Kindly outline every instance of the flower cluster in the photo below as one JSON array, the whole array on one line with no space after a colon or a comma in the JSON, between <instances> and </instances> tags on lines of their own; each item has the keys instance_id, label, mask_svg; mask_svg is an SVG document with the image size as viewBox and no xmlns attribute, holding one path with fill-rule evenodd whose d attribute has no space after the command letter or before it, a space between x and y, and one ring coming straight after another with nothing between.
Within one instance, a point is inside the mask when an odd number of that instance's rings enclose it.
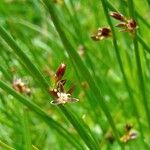
<instances>
[{"instance_id":1,"label":"flower cluster","mask_svg":"<svg viewBox=\"0 0 150 150\"><path fill-rule=\"evenodd\" d=\"M133 18L129 19L128 19L120 13L116 12L110 12L110 16L119 21L121 21L115 26L123 29L119 31L124 32L128 32L132 34L134 34L134 33L137 28L137 24L135 20ZM112 36L112 33L110 28L108 27L101 27L103 28L98 28L98 30L90 37L95 41L100 41L104 39Z\"/></svg>"},{"instance_id":2,"label":"flower cluster","mask_svg":"<svg viewBox=\"0 0 150 150\"><path fill-rule=\"evenodd\" d=\"M104 28L99 28L96 33L95 33L90 37L95 41L97 41L102 40L111 36L111 32L110 28L106 27L102 27Z\"/></svg>"},{"instance_id":3,"label":"flower cluster","mask_svg":"<svg viewBox=\"0 0 150 150\"><path fill-rule=\"evenodd\" d=\"M132 130L133 126L130 124L126 124L125 129L125 134L120 138L121 142L126 143L131 140L132 140L136 139L138 135L137 132Z\"/></svg>"},{"instance_id":4,"label":"flower cluster","mask_svg":"<svg viewBox=\"0 0 150 150\"><path fill-rule=\"evenodd\" d=\"M25 82L23 82L21 78L14 78L12 83L12 87L17 91L21 93L27 94L29 97L31 94L31 90L27 85Z\"/></svg>"},{"instance_id":5,"label":"flower cluster","mask_svg":"<svg viewBox=\"0 0 150 150\"><path fill-rule=\"evenodd\" d=\"M67 80L62 79L62 78L64 74L66 69L66 66L63 62L58 68L54 77L55 83L54 88L50 89L50 94L55 98L52 102L51 100L51 104L55 104L56 105L68 103L80 101L78 99L71 97L71 95L74 89L74 86L71 86L67 91L64 89L64 85L65 85Z\"/></svg>"},{"instance_id":6,"label":"flower cluster","mask_svg":"<svg viewBox=\"0 0 150 150\"><path fill-rule=\"evenodd\" d=\"M137 24L135 20L131 18L132 19L127 19L126 17L121 14L117 12L110 12L110 16L119 21L120 21L116 26L116 27L123 28L121 31L123 32L127 32L134 33L137 28Z\"/></svg>"}]
</instances>

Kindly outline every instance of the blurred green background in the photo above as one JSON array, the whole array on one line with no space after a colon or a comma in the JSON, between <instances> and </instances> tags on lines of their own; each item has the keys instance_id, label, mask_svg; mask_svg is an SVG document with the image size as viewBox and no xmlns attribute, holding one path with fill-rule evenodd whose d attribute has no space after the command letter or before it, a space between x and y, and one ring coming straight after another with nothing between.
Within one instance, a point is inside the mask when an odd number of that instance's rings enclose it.
<instances>
[{"instance_id":1,"label":"blurred green background","mask_svg":"<svg viewBox=\"0 0 150 150\"><path fill-rule=\"evenodd\" d=\"M119 29L114 27L118 22L106 15L111 11L118 11L128 18L132 18L131 16L132 2L121 0L49 0L0 0L0 25L15 39L12 43L0 28L0 80L4 83L0 83L0 149L4 150L7 149L27 150L32 149L46 150L91 149L116 149L121 149L121 145L126 149L150 149L150 116L148 116L150 109L149 102L150 94L150 51L149 42L150 36L149 32L150 26L150 4L148 0L134 0L134 18L138 23L137 34L134 36L127 32L119 32ZM80 100L76 103L69 103L64 106L55 106L50 103L53 99L47 92L47 88L53 88L53 77L58 67L62 63L66 63L67 69L63 79L68 79L65 86L67 90L71 84L75 84L75 89L72 96ZM11 92L13 77L22 78L28 85L31 89L31 97L22 94L25 100L20 96L15 96L15 91ZM99 27L109 27L109 25L113 25L113 36L100 41L93 41L91 37ZM119 135L118 139L127 134L125 130L126 124L133 124L133 129L138 135L136 139L127 142L117 142L117 134ZM61 34L66 36L67 42L62 43ZM63 34L55 27L57 23L63 32ZM13 44L14 41L20 48L19 50ZM34 65L40 72L34 71ZM113 118L112 124L109 115ZM69 42L73 49L67 45ZM50 119L53 118L57 125ZM118 50L116 50L115 41L117 45ZM54 25L53 20L57 20ZM138 44L138 49L136 46L136 41ZM114 124L116 128L111 128ZM52 11L55 15L51 16ZM19 53L20 50L24 54ZM27 56L28 59L23 59Z\"/></svg>"}]
</instances>

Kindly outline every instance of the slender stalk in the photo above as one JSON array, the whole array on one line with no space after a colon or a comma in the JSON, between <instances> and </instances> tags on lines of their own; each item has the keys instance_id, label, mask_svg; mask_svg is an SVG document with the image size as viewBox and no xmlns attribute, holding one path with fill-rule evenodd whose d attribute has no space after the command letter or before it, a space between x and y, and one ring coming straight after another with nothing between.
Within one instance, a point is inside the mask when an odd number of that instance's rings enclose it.
<instances>
[{"instance_id":1,"label":"slender stalk","mask_svg":"<svg viewBox=\"0 0 150 150\"><path fill-rule=\"evenodd\" d=\"M147 52L150 53L150 48L149 47L145 42L140 35L141 34L137 34L137 39L138 41ZM149 28L150 28L150 24L145 20L147 19L145 19L136 11L135 10L135 15ZM118 10L107 0L107 4L109 8L111 11L115 11L118 12ZM126 6L127 8L127 5L125 1L120 1Z\"/></svg>"},{"instance_id":2,"label":"slender stalk","mask_svg":"<svg viewBox=\"0 0 150 150\"><path fill-rule=\"evenodd\" d=\"M149 28L150 28L150 25L142 15L140 15L140 13L138 11L134 10L135 14L145 25L146 26ZM126 5L124 6L128 7L127 1L124 0L120 1L124 4L122 5Z\"/></svg>"},{"instance_id":3,"label":"slender stalk","mask_svg":"<svg viewBox=\"0 0 150 150\"><path fill-rule=\"evenodd\" d=\"M58 133L59 134L67 140L78 149L80 150L84 148L83 147L77 139L70 135L70 133L58 123L45 113L40 107L35 104L30 101L32 100L29 100L20 94L15 91L14 89L10 88L7 84L2 81L0 81L0 88L4 90L6 90L4 91L10 94L16 98L23 104L29 108L38 115L41 119L42 120L51 128L57 131Z\"/></svg>"},{"instance_id":4,"label":"slender stalk","mask_svg":"<svg viewBox=\"0 0 150 150\"><path fill-rule=\"evenodd\" d=\"M129 84L126 76L125 73L123 66L123 65L119 51L116 39L116 37L114 29L109 16L108 13L107 6L105 2L106 1L102 0L103 1L103 5L105 9L105 13L109 24L111 28L113 37L113 42L115 49L116 54L120 68L123 75L124 80L126 87L127 90L131 101L131 105L133 106L133 110L138 124L139 125L139 129L142 137L144 137L144 134L142 129L142 125L139 119L140 119L140 117L136 104L134 97L132 93L132 90ZM116 12L116 10L110 3L108 6L109 6L115 10ZM107 3L108 4L108 0ZM144 138L143 139L144 141Z\"/></svg>"},{"instance_id":5,"label":"slender stalk","mask_svg":"<svg viewBox=\"0 0 150 150\"><path fill-rule=\"evenodd\" d=\"M78 68L83 78L84 77L86 79L91 89L91 91L97 98L97 104L100 104L101 107L109 122L111 126L115 136L117 140L121 147L122 145L119 139L119 134L116 128L115 124L109 111L105 103L98 87L94 80L91 76L89 72L85 66L81 59L68 40L65 33L62 29L56 12L55 9L54 4L53 6L52 1L44 0L41 1L44 3L48 10L51 16L53 22L58 32L64 46L67 52L72 60L74 65Z\"/></svg>"},{"instance_id":6,"label":"slender stalk","mask_svg":"<svg viewBox=\"0 0 150 150\"><path fill-rule=\"evenodd\" d=\"M48 90L49 87L46 81L41 73L32 62L27 56L20 48L14 40L6 31L1 25L0 28L0 35L8 44L14 51L19 57L21 61L22 62L26 65L30 72L31 72L31 69L33 73L34 71L33 76L36 77L37 80L39 84L40 85ZM24 63L25 61L26 63L26 64ZM38 76L38 80L37 78Z\"/></svg>"},{"instance_id":7,"label":"slender stalk","mask_svg":"<svg viewBox=\"0 0 150 150\"><path fill-rule=\"evenodd\" d=\"M148 102L147 97L145 91L146 91L145 86L143 74L142 69L141 63L139 50L138 45L137 34L135 30L135 34L133 38L134 50L136 59L137 69L137 73L139 81L139 89L142 95L142 101L144 106L147 119L149 127L149 130L150 128L150 111L148 107ZM133 0L128 0L129 13L132 18L135 18L134 7L134 5ZM150 130L149 131L150 134Z\"/></svg>"},{"instance_id":8,"label":"slender stalk","mask_svg":"<svg viewBox=\"0 0 150 150\"><path fill-rule=\"evenodd\" d=\"M44 92L45 90L48 94L49 85L48 83L41 73L37 68L31 61L28 57L20 48L14 40L6 31L3 27L0 26L0 34L2 37L15 52L19 57L21 59L21 63L23 63L23 64L31 73L34 78L35 76L36 81L45 89ZM83 134L87 135L87 137L85 136L83 138L82 133L83 132L85 132L77 129L79 128L75 128L78 133L79 134L81 138L85 143L88 147L91 146L93 146L89 148L94 149L96 149L93 147L96 147L95 142L93 144L87 145L86 140L86 138L88 139L88 134L89 133L85 133ZM80 123L81 121L76 120L76 124ZM63 107L59 107L61 110L62 108L67 110L66 108L62 106ZM70 119L69 115L65 117L69 118L68 119L68 120ZM90 140L91 144L93 141L94 140ZM69 121L72 123L72 120ZM74 127L76 127L75 125Z\"/></svg>"}]
</instances>

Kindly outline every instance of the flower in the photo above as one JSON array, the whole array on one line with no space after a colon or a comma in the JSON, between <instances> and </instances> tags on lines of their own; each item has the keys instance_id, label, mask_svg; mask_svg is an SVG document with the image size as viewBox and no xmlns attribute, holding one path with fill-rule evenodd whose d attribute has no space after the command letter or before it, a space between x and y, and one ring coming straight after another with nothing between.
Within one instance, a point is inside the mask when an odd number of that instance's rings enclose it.
<instances>
[{"instance_id":1,"label":"flower","mask_svg":"<svg viewBox=\"0 0 150 150\"><path fill-rule=\"evenodd\" d=\"M136 131L132 130L133 126L132 124L126 124L125 129L125 133L120 139L121 142L126 143L131 140L133 140L137 138L138 134Z\"/></svg>"},{"instance_id":2,"label":"flower","mask_svg":"<svg viewBox=\"0 0 150 150\"><path fill-rule=\"evenodd\" d=\"M66 69L66 65L63 63L61 63L56 72L55 77L55 81L57 82L61 80L64 74Z\"/></svg>"},{"instance_id":3,"label":"flower","mask_svg":"<svg viewBox=\"0 0 150 150\"><path fill-rule=\"evenodd\" d=\"M138 135L137 132L133 131L131 131L121 137L120 139L123 143L127 143L128 141L136 139Z\"/></svg>"},{"instance_id":4,"label":"flower","mask_svg":"<svg viewBox=\"0 0 150 150\"><path fill-rule=\"evenodd\" d=\"M110 16L120 21L125 21L126 19L121 13L115 12L110 12Z\"/></svg>"},{"instance_id":5,"label":"flower","mask_svg":"<svg viewBox=\"0 0 150 150\"><path fill-rule=\"evenodd\" d=\"M91 38L95 41L103 40L103 39L111 36L111 31L109 27L102 27L104 28L99 28L96 33L91 36Z\"/></svg>"},{"instance_id":6,"label":"flower","mask_svg":"<svg viewBox=\"0 0 150 150\"><path fill-rule=\"evenodd\" d=\"M62 78L64 74L66 69L66 65L62 63L58 68L55 75L55 84L53 88L51 90L50 88L50 93L54 98L55 99L51 101L51 104L59 105L60 104L70 103L80 101L77 99L72 97L71 95L74 89L74 85L72 86L67 90L64 89L64 87L67 81L66 79L62 79Z\"/></svg>"},{"instance_id":7,"label":"flower","mask_svg":"<svg viewBox=\"0 0 150 150\"><path fill-rule=\"evenodd\" d=\"M133 18L129 19L128 19L121 14L117 12L110 12L110 16L120 21L116 26L116 27L123 28L123 29L119 31L124 32L129 32L133 34L137 28L137 24L135 20Z\"/></svg>"},{"instance_id":8,"label":"flower","mask_svg":"<svg viewBox=\"0 0 150 150\"><path fill-rule=\"evenodd\" d=\"M17 91L21 93L24 93L30 96L31 94L31 89L23 82L21 78L14 78L13 80L12 87Z\"/></svg>"}]
</instances>

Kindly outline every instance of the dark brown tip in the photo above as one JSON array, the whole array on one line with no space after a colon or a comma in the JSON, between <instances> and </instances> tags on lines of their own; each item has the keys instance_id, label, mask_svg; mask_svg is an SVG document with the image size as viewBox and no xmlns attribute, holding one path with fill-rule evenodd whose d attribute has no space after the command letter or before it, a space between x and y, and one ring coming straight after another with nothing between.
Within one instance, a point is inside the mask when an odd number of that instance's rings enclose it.
<instances>
[{"instance_id":1,"label":"dark brown tip","mask_svg":"<svg viewBox=\"0 0 150 150\"><path fill-rule=\"evenodd\" d=\"M110 16L117 20L121 21L125 21L125 17L120 13L116 12L110 12Z\"/></svg>"},{"instance_id":2,"label":"dark brown tip","mask_svg":"<svg viewBox=\"0 0 150 150\"><path fill-rule=\"evenodd\" d=\"M136 21L133 19L129 19L131 20L128 20L127 26L129 30L133 30L136 29L137 25Z\"/></svg>"},{"instance_id":3,"label":"dark brown tip","mask_svg":"<svg viewBox=\"0 0 150 150\"><path fill-rule=\"evenodd\" d=\"M60 65L57 70L55 75L55 79L56 81L57 82L62 79L62 78L64 74L66 69L66 65L64 63L60 64Z\"/></svg>"}]
</instances>

